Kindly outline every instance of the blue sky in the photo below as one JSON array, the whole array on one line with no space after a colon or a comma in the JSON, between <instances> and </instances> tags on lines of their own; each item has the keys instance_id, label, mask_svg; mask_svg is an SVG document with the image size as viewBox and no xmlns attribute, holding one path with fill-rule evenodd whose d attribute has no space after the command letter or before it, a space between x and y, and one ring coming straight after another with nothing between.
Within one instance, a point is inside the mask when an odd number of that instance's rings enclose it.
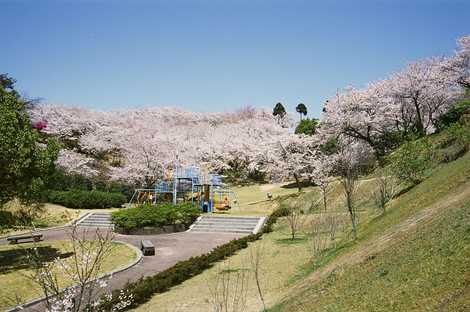
<instances>
[{"instance_id":1,"label":"blue sky","mask_svg":"<svg viewBox=\"0 0 470 312\"><path fill-rule=\"evenodd\" d=\"M397 0L367 1L229 0L195 1L113 1L49 0L11 1L0 0L0 25L2 32L0 51L0 72L8 73L18 80L17 88L29 97L39 97L48 102L89 107L102 110L149 106L176 106L195 111L220 111L231 110L247 105L270 108L280 101L291 111L300 101L306 104L312 116L318 116L325 100L338 89L350 84L357 86L385 77L390 73L401 68L408 62L428 56L449 55L454 51L456 38L470 33L470 1L407 1Z\"/></svg>"}]
</instances>

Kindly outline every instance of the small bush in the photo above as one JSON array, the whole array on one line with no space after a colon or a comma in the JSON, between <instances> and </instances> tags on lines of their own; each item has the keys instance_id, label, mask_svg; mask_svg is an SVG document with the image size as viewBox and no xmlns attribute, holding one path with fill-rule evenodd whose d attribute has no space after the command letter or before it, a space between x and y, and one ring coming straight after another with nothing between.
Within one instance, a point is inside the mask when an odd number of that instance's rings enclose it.
<instances>
[{"instance_id":1,"label":"small bush","mask_svg":"<svg viewBox=\"0 0 470 312\"><path fill-rule=\"evenodd\" d=\"M105 180L97 178L91 179L80 175L67 173L60 169L57 169L51 176L48 181L47 188L50 190L62 191L79 190L90 191L94 190L104 192L117 193L121 193L126 196L128 202L131 198L135 189L135 185L120 182Z\"/></svg>"},{"instance_id":2,"label":"small bush","mask_svg":"<svg viewBox=\"0 0 470 312\"><path fill-rule=\"evenodd\" d=\"M432 147L428 138L427 137L418 140L406 142L398 149L389 156L388 159L392 173L400 180L414 185L419 184L425 177L425 172L430 166L432 158Z\"/></svg>"},{"instance_id":3,"label":"small bush","mask_svg":"<svg viewBox=\"0 0 470 312\"><path fill-rule=\"evenodd\" d=\"M470 99L464 99L456 104L455 106L446 113L438 118L436 125L437 129L440 131L444 129L457 122L461 121L464 115L470 113Z\"/></svg>"},{"instance_id":4,"label":"small bush","mask_svg":"<svg viewBox=\"0 0 470 312\"><path fill-rule=\"evenodd\" d=\"M50 191L48 198L51 203L58 204L62 205L69 208L83 209L104 208L120 207L126 202L126 198L123 194L119 193L113 193L97 191L75 190L71 190L69 191Z\"/></svg>"},{"instance_id":5,"label":"small bush","mask_svg":"<svg viewBox=\"0 0 470 312\"><path fill-rule=\"evenodd\" d=\"M171 204L162 204L155 206L156 205L145 204L137 207L114 212L112 215L112 219L116 226L126 231L149 226L157 227L166 225L181 224L188 225L192 224L199 215L201 211L196 206L190 203L184 203L174 206Z\"/></svg>"},{"instance_id":6,"label":"small bush","mask_svg":"<svg viewBox=\"0 0 470 312\"><path fill-rule=\"evenodd\" d=\"M0 210L0 228L5 227L7 227L15 225L18 223L16 218L12 212L3 210Z\"/></svg>"}]
</instances>

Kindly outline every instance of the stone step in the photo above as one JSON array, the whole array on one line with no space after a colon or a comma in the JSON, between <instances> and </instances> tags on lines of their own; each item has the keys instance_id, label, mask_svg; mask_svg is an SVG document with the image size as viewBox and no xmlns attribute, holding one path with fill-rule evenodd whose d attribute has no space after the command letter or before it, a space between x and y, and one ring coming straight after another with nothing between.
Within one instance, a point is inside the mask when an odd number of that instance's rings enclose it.
<instances>
[{"instance_id":1,"label":"stone step","mask_svg":"<svg viewBox=\"0 0 470 312\"><path fill-rule=\"evenodd\" d=\"M258 222L219 222L204 220L201 221L197 223L199 224L203 224L212 225L210 224L219 225L230 225L249 226L256 226L256 225Z\"/></svg>"},{"instance_id":2,"label":"stone step","mask_svg":"<svg viewBox=\"0 0 470 312\"><path fill-rule=\"evenodd\" d=\"M244 219L246 220L240 219L232 219L234 220L227 218L217 218L219 219L213 218L202 218L201 220L208 221L208 222L212 222L231 223L255 223L259 221L259 219Z\"/></svg>"},{"instance_id":3,"label":"stone step","mask_svg":"<svg viewBox=\"0 0 470 312\"><path fill-rule=\"evenodd\" d=\"M88 220L84 220L84 221L79 224L81 224L85 223L92 224L113 224L112 222L108 221L98 221Z\"/></svg>"},{"instance_id":4,"label":"stone step","mask_svg":"<svg viewBox=\"0 0 470 312\"><path fill-rule=\"evenodd\" d=\"M236 228L218 227L205 227L201 226L203 227L195 227L191 230L207 231L208 232L212 231L225 232L236 232L240 231L245 232L253 232L253 228Z\"/></svg>"},{"instance_id":5,"label":"stone step","mask_svg":"<svg viewBox=\"0 0 470 312\"><path fill-rule=\"evenodd\" d=\"M110 218L94 217L88 217L90 218L86 218L86 220L94 220L98 221L105 220L111 220Z\"/></svg>"},{"instance_id":6,"label":"stone step","mask_svg":"<svg viewBox=\"0 0 470 312\"><path fill-rule=\"evenodd\" d=\"M190 230L196 232L209 232L241 233L246 234L253 233L259 230L258 224L265 218L259 217L233 217L211 216L202 216L199 221L194 224Z\"/></svg>"},{"instance_id":7,"label":"stone step","mask_svg":"<svg viewBox=\"0 0 470 312\"><path fill-rule=\"evenodd\" d=\"M109 220L112 218L108 217L102 217L90 216L84 219L88 219L103 220Z\"/></svg>"},{"instance_id":8,"label":"stone step","mask_svg":"<svg viewBox=\"0 0 470 312\"><path fill-rule=\"evenodd\" d=\"M86 217L78 223L78 226L87 227L97 227L110 228L114 228L114 225L111 220L110 215L109 213L92 213Z\"/></svg>"},{"instance_id":9,"label":"stone step","mask_svg":"<svg viewBox=\"0 0 470 312\"><path fill-rule=\"evenodd\" d=\"M113 224L111 223L95 222L83 222L78 225L82 226L86 226L84 225L89 226L113 226Z\"/></svg>"},{"instance_id":10,"label":"stone step","mask_svg":"<svg viewBox=\"0 0 470 312\"><path fill-rule=\"evenodd\" d=\"M232 222L214 222L202 220L196 224L216 225L220 225L225 226L223 225L231 226L229 225L246 226L256 226L258 222L250 223Z\"/></svg>"},{"instance_id":11,"label":"stone step","mask_svg":"<svg viewBox=\"0 0 470 312\"><path fill-rule=\"evenodd\" d=\"M259 219L259 217L224 217L208 216L204 216L201 218L208 220L212 220L231 221L236 221L234 220L241 221L258 221Z\"/></svg>"},{"instance_id":12,"label":"stone step","mask_svg":"<svg viewBox=\"0 0 470 312\"><path fill-rule=\"evenodd\" d=\"M195 227L203 226L204 227L217 227L236 228L249 228L253 229L256 225L256 224L251 225L243 224L229 224L211 223L206 223L202 222L196 224Z\"/></svg>"},{"instance_id":13,"label":"stone step","mask_svg":"<svg viewBox=\"0 0 470 312\"><path fill-rule=\"evenodd\" d=\"M227 233L245 233L247 234L252 233L252 230L234 229L230 230L225 228L194 228L190 231L195 232L201 232L210 233L214 232Z\"/></svg>"}]
</instances>

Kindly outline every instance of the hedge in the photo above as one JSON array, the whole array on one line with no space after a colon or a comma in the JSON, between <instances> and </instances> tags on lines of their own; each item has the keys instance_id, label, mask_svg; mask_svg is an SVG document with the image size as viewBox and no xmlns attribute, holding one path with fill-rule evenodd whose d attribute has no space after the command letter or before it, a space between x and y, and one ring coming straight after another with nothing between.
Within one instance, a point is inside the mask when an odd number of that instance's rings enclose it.
<instances>
[{"instance_id":1,"label":"hedge","mask_svg":"<svg viewBox=\"0 0 470 312\"><path fill-rule=\"evenodd\" d=\"M105 180L96 178L91 179L77 174L69 174L60 169L56 169L54 173L49 178L47 182L47 187L49 190L60 191L81 190L90 191L94 190L103 192L120 193L126 196L128 202L134 193L136 186L132 184L123 182Z\"/></svg>"},{"instance_id":2,"label":"hedge","mask_svg":"<svg viewBox=\"0 0 470 312\"><path fill-rule=\"evenodd\" d=\"M190 203L182 203L175 206L168 203L156 205L146 204L136 207L114 212L112 215L112 219L114 224L125 231L146 227L158 227L166 225L183 224L187 226L193 223L200 214L198 207Z\"/></svg>"},{"instance_id":3,"label":"hedge","mask_svg":"<svg viewBox=\"0 0 470 312\"><path fill-rule=\"evenodd\" d=\"M89 209L100 208L105 208L120 207L127 202L126 198L123 194L119 193L114 193L97 191L75 190L71 190L69 191L49 191L48 198L49 202L62 205L69 208Z\"/></svg>"},{"instance_id":4,"label":"hedge","mask_svg":"<svg viewBox=\"0 0 470 312\"><path fill-rule=\"evenodd\" d=\"M249 242L253 242L261 238L263 234L271 231L278 218L284 215L287 211L280 209L276 209L268 219L264 227L262 232L233 240L212 250L211 252L182 261L167 269L152 276L141 278L135 282L129 283L122 289L117 289L112 292L112 296L103 296L96 311L112 311L114 306L118 305L120 294L124 293L133 294L133 299L132 304L124 309L127 310L134 308L150 300L154 294L166 292L172 287L178 285L192 277L201 273L205 270L210 268L217 262L223 260L238 251L247 247Z\"/></svg>"}]
</instances>

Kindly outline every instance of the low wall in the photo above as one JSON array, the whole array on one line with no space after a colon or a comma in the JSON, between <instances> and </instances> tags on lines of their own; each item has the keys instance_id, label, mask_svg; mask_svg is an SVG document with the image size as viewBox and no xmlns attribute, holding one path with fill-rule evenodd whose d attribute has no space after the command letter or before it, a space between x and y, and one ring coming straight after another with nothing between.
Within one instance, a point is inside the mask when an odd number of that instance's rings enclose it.
<instances>
[{"instance_id":1,"label":"low wall","mask_svg":"<svg viewBox=\"0 0 470 312\"><path fill-rule=\"evenodd\" d=\"M181 224L176 224L174 225L170 225L159 227L146 227L135 229L129 230L125 230L121 228L117 227L115 227L115 232L122 234L131 235L148 235L165 234L177 232L182 232L186 230L186 229L185 225Z\"/></svg>"}]
</instances>

